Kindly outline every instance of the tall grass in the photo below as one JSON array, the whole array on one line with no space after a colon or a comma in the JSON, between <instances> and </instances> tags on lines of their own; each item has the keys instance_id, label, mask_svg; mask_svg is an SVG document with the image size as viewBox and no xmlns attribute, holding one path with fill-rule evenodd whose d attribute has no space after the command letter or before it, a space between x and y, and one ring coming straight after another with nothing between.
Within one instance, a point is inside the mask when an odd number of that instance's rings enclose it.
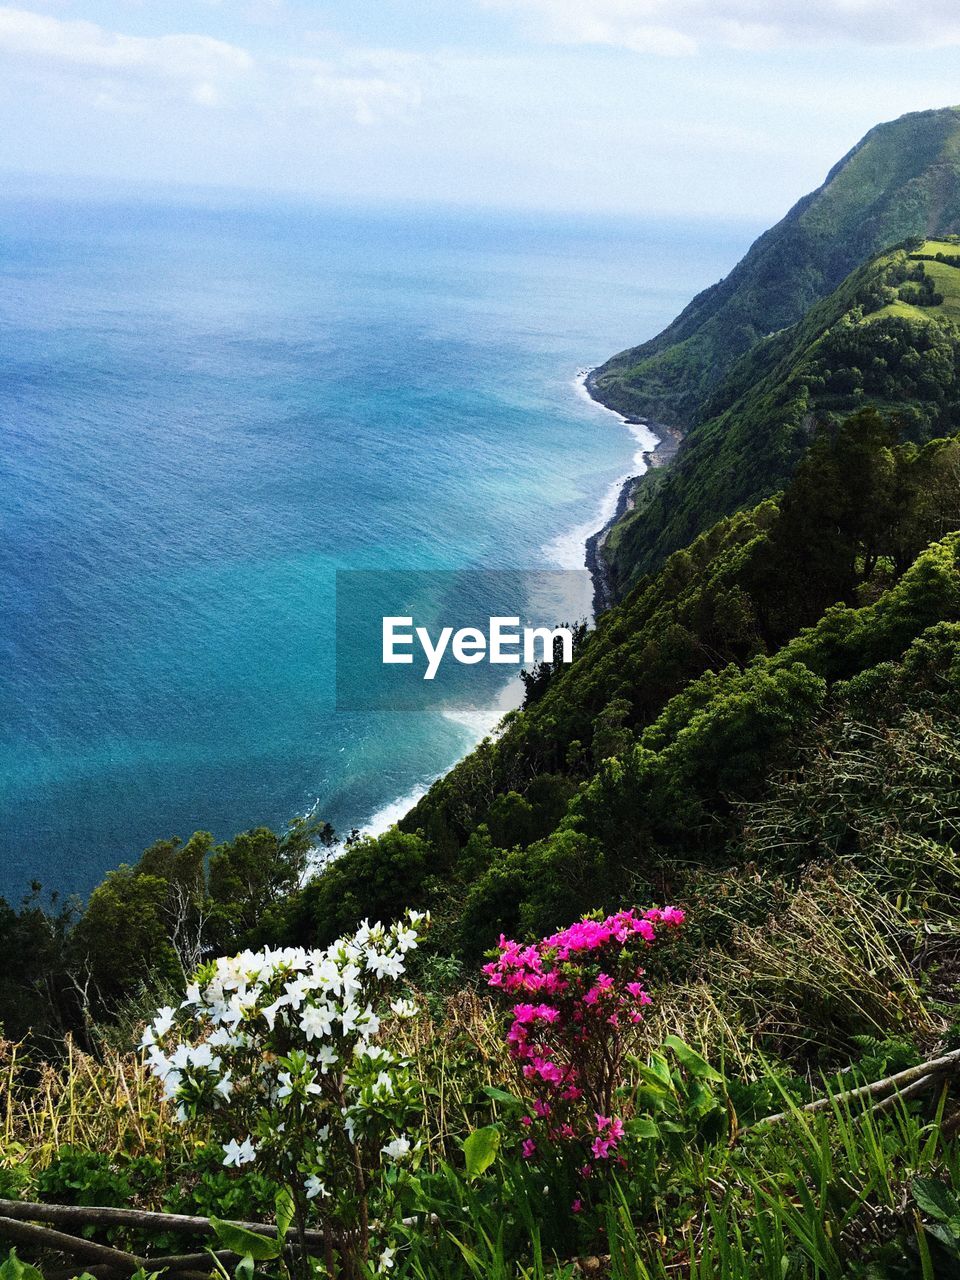
<instances>
[{"instance_id":1,"label":"tall grass","mask_svg":"<svg viewBox=\"0 0 960 1280\"><path fill-rule=\"evenodd\" d=\"M0 1166L24 1166L35 1171L44 1170L62 1147L78 1147L112 1156L122 1154L129 1157L148 1155L164 1161L169 1151L182 1151L182 1143L168 1107L162 1101L157 1081L146 1073L139 1054L122 1054L106 1048L99 1059L80 1050L68 1038L63 1059L55 1064L33 1061L20 1045L0 1040L0 1071L2 1106L0 1129Z\"/></svg>"}]
</instances>

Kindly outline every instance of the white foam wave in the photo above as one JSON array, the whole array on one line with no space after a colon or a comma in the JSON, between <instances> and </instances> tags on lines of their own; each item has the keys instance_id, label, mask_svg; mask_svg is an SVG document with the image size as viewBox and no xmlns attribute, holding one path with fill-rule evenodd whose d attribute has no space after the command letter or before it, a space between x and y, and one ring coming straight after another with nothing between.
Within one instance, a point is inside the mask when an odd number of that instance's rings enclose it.
<instances>
[{"instance_id":1,"label":"white foam wave","mask_svg":"<svg viewBox=\"0 0 960 1280\"><path fill-rule=\"evenodd\" d=\"M578 371L572 382L577 394L600 414L612 415L628 430L639 447L634 455L632 468L613 481L604 494L594 515L589 519L556 537L543 547L543 553L549 562L563 569L582 569L586 563L586 541L610 521L615 514L623 487L631 477L643 474L647 468L647 454L657 446L659 439L647 425L629 422L622 414L599 403L590 394L586 384L591 369L583 369Z\"/></svg>"}]
</instances>

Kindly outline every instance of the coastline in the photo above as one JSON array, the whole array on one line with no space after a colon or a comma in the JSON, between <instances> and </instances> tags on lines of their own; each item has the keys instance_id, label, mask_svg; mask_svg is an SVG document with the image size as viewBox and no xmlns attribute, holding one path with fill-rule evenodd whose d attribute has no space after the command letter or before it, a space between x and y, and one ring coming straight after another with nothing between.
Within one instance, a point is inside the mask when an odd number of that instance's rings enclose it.
<instances>
[{"instance_id":1,"label":"coastline","mask_svg":"<svg viewBox=\"0 0 960 1280\"><path fill-rule=\"evenodd\" d=\"M649 421L642 417L625 415L605 403L597 392L593 378L594 368L578 372L576 383L594 403L617 416L627 428L643 427L657 438L653 449L643 451L637 458L643 469L625 478L621 483L614 511L608 520L586 540L585 561L593 586L593 605L594 621L615 602L614 586L602 551L611 531L617 522L635 507L638 488L643 478L650 470L662 468L673 460L683 440L683 435L678 429Z\"/></svg>"},{"instance_id":2,"label":"coastline","mask_svg":"<svg viewBox=\"0 0 960 1280\"><path fill-rule=\"evenodd\" d=\"M613 586L601 551L613 526L634 507L638 485L649 470L667 465L675 455L683 438L679 431L637 416L628 417L605 403L596 393L592 380L593 368L580 368L573 379L575 389L598 408L615 415L621 425L631 430L641 447L634 459L636 470L614 481L604 511L611 512L600 528L586 536L584 543L584 564L590 576L593 594L592 600L593 622L616 601ZM420 781L408 792L384 804L358 826L362 836L379 836L401 821L444 773L434 778ZM511 681L493 703L478 711L473 725L475 737L464 753L461 760L486 737L495 732L506 711L516 702L508 695L513 686ZM339 841L332 849L317 849L318 858L310 870L316 870L344 850ZM558 542L569 542L569 535L565 535ZM579 527L582 539L584 525Z\"/></svg>"}]
</instances>

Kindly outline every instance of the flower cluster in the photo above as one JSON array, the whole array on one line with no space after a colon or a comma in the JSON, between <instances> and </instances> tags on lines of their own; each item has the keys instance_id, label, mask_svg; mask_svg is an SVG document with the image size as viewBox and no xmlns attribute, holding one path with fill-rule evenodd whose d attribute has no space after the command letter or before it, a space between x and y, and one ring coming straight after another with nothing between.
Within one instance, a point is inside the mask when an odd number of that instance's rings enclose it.
<instances>
[{"instance_id":1,"label":"flower cluster","mask_svg":"<svg viewBox=\"0 0 960 1280\"><path fill-rule=\"evenodd\" d=\"M587 917L533 944L523 945L501 936L496 958L482 968L489 985L511 1002L511 1020L506 1039L533 1099L530 1113L520 1119L526 1131L520 1150L524 1158L532 1160L546 1147L568 1149L580 1160L579 1173L589 1179L605 1161L623 1161L620 1149L626 1133L624 1117L614 1114L624 1061L645 1006L650 1003L639 958L664 929L672 930L683 924L684 912L672 906L640 913L629 909L602 919Z\"/></svg>"},{"instance_id":2,"label":"flower cluster","mask_svg":"<svg viewBox=\"0 0 960 1280\"><path fill-rule=\"evenodd\" d=\"M210 1130L222 1143L224 1166L238 1168L255 1163L290 1189L296 1200L337 1233L339 1249L358 1217L365 1221L367 1197L378 1171L416 1160L420 1144L405 1132L418 1099L409 1066L384 1041L394 1020L415 1016L416 1006L396 991L409 952L416 948L429 918L413 911L392 927L365 924L326 949L266 949L209 962L198 971L180 1008L162 1008L141 1040L151 1071L162 1080L165 1098L176 1103L178 1120ZM362 1171L355 1177L343 1178L344 1169Z\"/></svg>"}]
</instances>

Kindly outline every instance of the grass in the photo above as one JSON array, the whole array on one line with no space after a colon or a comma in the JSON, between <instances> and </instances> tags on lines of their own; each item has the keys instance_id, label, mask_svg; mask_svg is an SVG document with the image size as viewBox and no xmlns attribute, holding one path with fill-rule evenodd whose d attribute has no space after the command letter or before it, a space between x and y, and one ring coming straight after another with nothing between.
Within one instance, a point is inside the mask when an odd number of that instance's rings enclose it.
<instances>
[{"instance_id":1,"label":"grass","mask_svg":"<svg viewBox=\"0 0 960 1280\"><path fill-rule=\"evenodd\" d=\"M174 1150L182 1152L180 1132L174 1127L169 1109L161 1100L157 1081L147 1074L139 1054L122 1054L106 1048L99 1058L81 1051L68 1039L63 1060L55 1064L32 1062L19 1045L0 1041L0 1168L27 1169L36 1174L47 1168L62 1148L77 1148L131 1158L148 1155L163 1161Z\"/></svg>"},{"instance_id":2,"label":"grass","mask_svg":"<svg viewBox=\"0 0 960 1280\"><path fill-rule=\"evenodd\" d=\"M943 296L943 303L931 307L917 306L899 299L894 301L865 317L865 322L869 323L886 316L894 316L927 322L932 317L945 318L960 323L960 268L948 262L938 262L933 259L937 253L952 257L960 257L960 242L927 240L919 250L909 255L912 261L922 261L925 274L932 280L938 293Z\"/></svg>"}]
</instances>

